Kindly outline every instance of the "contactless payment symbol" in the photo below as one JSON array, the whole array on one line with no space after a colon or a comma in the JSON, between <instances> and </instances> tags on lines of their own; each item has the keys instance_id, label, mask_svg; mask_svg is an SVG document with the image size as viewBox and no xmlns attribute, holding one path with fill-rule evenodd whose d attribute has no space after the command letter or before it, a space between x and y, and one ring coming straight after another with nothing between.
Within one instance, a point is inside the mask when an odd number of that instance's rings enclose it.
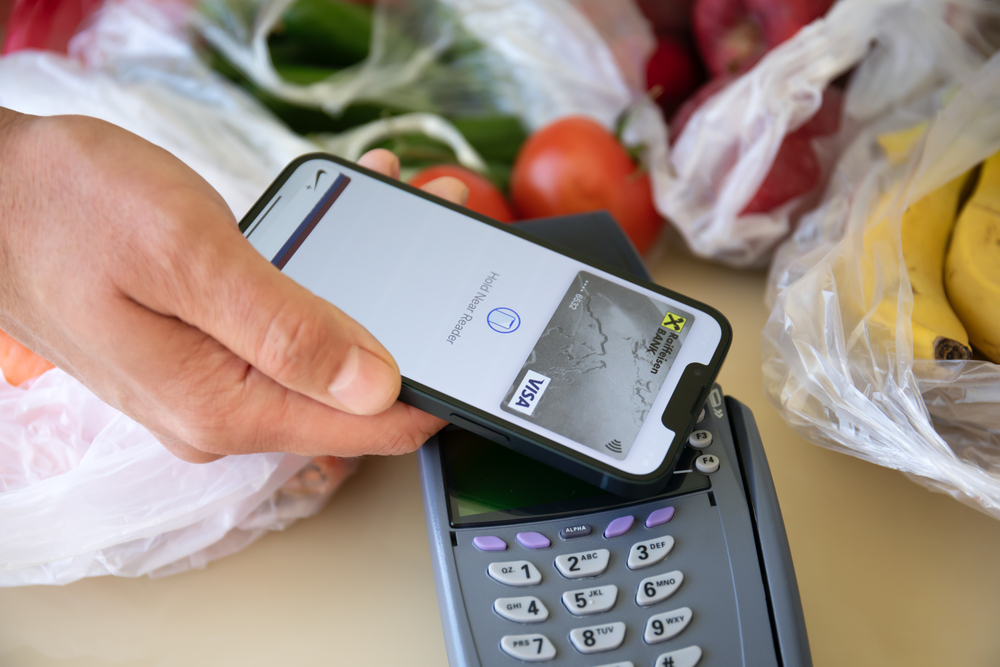
<instances>
[{"instance_id":1,"label":"contactless payment symbol","mask_svg":"<svg viewBox=\"0 0 1000 667\"><path fill-rule=\"evenodd\" d=\"M667 312L661 324L662 327L667 328L677 333L681 332L686 322L686 318L671 312Z\"/></svg>"},{"instance_id":2,"label":"contactless payment symbol","mask_svg":"<svg viewBox=\"0 0 1000 667\"><path fill-rule=\"evenodd\" d=\"M508 308L496 308L489 312L487 319L489 326L495 331L502 333L510 333L516 330L520 324L520 319L518 314L514 311Z\"/></svg>"}]
</instances>

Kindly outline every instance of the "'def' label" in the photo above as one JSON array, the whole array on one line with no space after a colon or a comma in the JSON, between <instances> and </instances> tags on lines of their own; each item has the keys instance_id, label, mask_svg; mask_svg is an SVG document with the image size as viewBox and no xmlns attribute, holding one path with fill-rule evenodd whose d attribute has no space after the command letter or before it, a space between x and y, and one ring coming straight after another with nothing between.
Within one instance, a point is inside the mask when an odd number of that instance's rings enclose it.
<instances>
[{"instance_id":1,"label":"'def' label","mask_svg":"<svg viewBox=\"0 0 1000 667\"><path fill-rule=\"evenodd\" d=\"M538 402L552 380L541 374L528 369L525 375L513 396L508 403L509 408L531 416Z\"/></svg>"}]
</instances>

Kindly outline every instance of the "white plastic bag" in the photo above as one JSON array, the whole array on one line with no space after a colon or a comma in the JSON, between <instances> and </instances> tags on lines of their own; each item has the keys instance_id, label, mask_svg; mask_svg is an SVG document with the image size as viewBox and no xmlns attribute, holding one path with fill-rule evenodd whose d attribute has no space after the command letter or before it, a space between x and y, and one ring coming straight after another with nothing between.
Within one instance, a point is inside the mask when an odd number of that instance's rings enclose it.
<instances>
[{"instance_id":1,"label":"white plastic bag","mask_svg":"<svg viewBox=\"0 0 1000 667\"><path fill-rule=\"evenodd\" d=\"M266 40L283 12L294 0L206 0L195 22L204 37L261 88L282 99L337 114L354 101L373 101L414 111L428 111L448 116L471 116L497 112L517 115L533 130L563 115L587 114L611 126L624 108L644 89L645 61L655 46L653 34L632 0L420 0L376 3L370 55L366 60L312 85L296 85L281 78L271 61Z\"/></svg>"},{"instance_id":2,"label":"white plastic bag","mask_svg":"<svg viewBox=\"0 0 1000 667\"><path fill-rule=\"evenodd\" d=\"M163 576L196 567L240 549L269 530L280 529L297 519L315 513L354 465L331 457L311 459L289 454L233 455L203 466L177 460L140 425L107 406L68 374L55 368L20 389L0 380L0 586L67 583L83 577L107 574ZM166 148L206 178L224 197L239 218L292 158L316 148L286 130L253 100L207 70L195 56L184 35L185 8L115 2L103 9L94 25L73 40L70 59L50 53L22 52L0 59L0 105L31 114L79 113L106 119Z\"/></svg>"},{"instance_id":3,"label":"white plastic bag","mask_svg":"<svg viewBox=\"0 0 1000 667\"><path fill-rule=\"evenodd\" d=\"M182 571L239 549L264 532L316 511L351 468L349 463L329 458L313 461L291 455L229 457L202 467L174 460L144 429L104 405L58 368L24 389L0 383L0 558L0 585L63 583L98 574L159 576ZM378 10L372 57L330 81L303 89L275 81L263 40L288 0L212 4L219 12L200 15L198 28L267 90L335 112L354 100L374 100L407 108L460 115L499 111L519 113L532 128L569 113L588 113L610 126L632 96L654 39L631 1L555 0L501 3L467 0L383 4ZM282 128L260 105L213 74L197 59L184 32L190 15L184 5L110 2L92 26L72 40L70 59L46 53L20 53L0 60L0 104L33 114L80 113L109 120L169 150L207 179L240 218L289 160L316 147ZM463 35L473 34L486 45L442 67L433 60ZM388 39L389 24L409 36L405 41ZM584 12L605 18L591 22Z\"/></svg>"},{"instance_id":4,"label":"white plastic bag","mask_svg":"<svg viewBox=\"0 0 1000 667\"><path fill-rule=\"evenodd\" d=\"M770 400L797 431L811 441L904 472L924 484L1000 518L1000 366L988 362L914 360L910 315L913 298L900 240L901 215L910 204L1000 151L1000 57L998 53L979 69L873 118L842 156L822 205L804 218L797 232L777 253L769 281L773 310L763 336L765 390ZM875 137L928 119L930 127L906 163L895 166L875 147ZM873 264L882 274L868 284L863 265L864 231L880 219L888 220L896 242L879 245ZM866 318L885 298L897 304L896 330L873 326ZM879 200L889 202L883 216L872 214ZM885 80L886 72L871 72L872 80ZM870 101L860 96L853 101L864 108Z\"/></svg>"},{"instance_id":5,"label":"white plastic bag","mask_svg":"<svg viewBox=\"0 0 1000 667\"><path fill-rule=\"evenodd\" d=\"M823 90L834 80L854 67L843 115L840 141L830 141L826 153L848 140L857 126L941 83L968 75L983 59L945 18L978 6L977 0L839 0L825 18L819 19L767 54L755 67L703 104L689 120L668 154L654 157L654 185L658 209L673 222L696 254L737 266L765 265L777 243L786 237L811 198L814 202L819 192L803 195L768 213L741 215L767 175L785 136L808 121L820 107ZM665 146L650 144L663 152Z\"/></svg>"},{"instance_id":6,"label":"white plastic bag","mask_svg":"<svg viewBox=\"0 0 1000 667\"><path fill-rule=\"evenodd\" d=\"M963 7L977 7L985 0L840 0L829 13L768 54L757 66L703 105L692 117L671 149L660 108L645 98L645 63L656 43L633 0L429 0L377 3L370 58L323 81L304 87L281 80L268 57L267 37L289 0L209 0L198 24L204 36L261 87L284 100L320 108L335 115L353 101L372 101L451 116L502 113L516 114L531 131L566 115L586 114L610 129L625 109L632 109L624 137L627 144L644 147L658 211L675 225L694 253L737 266L765 265L777 244L788 235L801 213L818 198L821 188L765 214L740 215L765 178L786 135L815 115L827 84L854 67L851 87L860 91L845 108L844 139L824 138L820 153L832 159L855 126L946 78L965 75L982 61L953 27ZM470 36L478 45L442 66L437 60L458 44L468 45Z\"/></svg>"}]
</instances>

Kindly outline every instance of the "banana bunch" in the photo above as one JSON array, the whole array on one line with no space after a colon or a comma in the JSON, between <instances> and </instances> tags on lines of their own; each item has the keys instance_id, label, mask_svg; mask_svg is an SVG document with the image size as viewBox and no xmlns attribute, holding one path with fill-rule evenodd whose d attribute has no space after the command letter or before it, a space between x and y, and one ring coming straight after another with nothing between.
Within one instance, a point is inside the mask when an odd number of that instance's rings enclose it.
<instances>
[{"instance_id":1,"label":"banana bunch","mask_svg":"<svg viewBox=\"0 0 1000 667\"><path fill-rule=\"evenodd\" d=\"M983 163L978 185L957 220L948 249L944 274L944 283L949 301L968 332L972 345L994 363L1000 363L1000 152Z\"/></svg>"},{"instance_id":2,"label":"banana bunch","mask_svg":"<svg viewBox=\"0 0 1000 667\"><path fill-rule=\"evenodd\" d=\"M912 289L914 303L911 318L914 357L920 359L969 359L972 355L966 329L950 305L944 285L944 267L949 238L957 217L960 197L970 174L964 174L915 202L903 214L901 224L902 253ZM865 299L871 301L875 282L880 269L883 275L892 275L897 268L888 264L891 253L883 253L875 259L880 244L891 245L893 229L889 217L880 215L878 220L867 228L865 234L865 256L871 260L865 263ZM866 316L867 320L894 332L897 318L897 304L894 290L888 289L888 295ZM875 212L886 209L888 201L883 198Z\"/></svg>"},{"instance_id":3,"label":"banana bunch","mask_svg":"<svg viewBox=\"0 0 1000 667\"><path fill-rule=\"evenodd\" d=\"M1000 156L1000 152L984 163L977 184L975 169L942 186L911 205L903 214L900 229L902 256L912 289L913 305L911 321L914 357L918 359L971 359L973 346L993 362L1000 363ZM863 279L866 303L871 303L877 282L896 274L900 267L892 265L898 254L884 250L893 246L894 228L886 214L892 197L887 193L877 205L864 235ZM895 290L887 289L885 297L866 314L865 319L894 335L897 317ZM925 127L880 137L879 142L892 162L896 163L919 138ZM973 185L974 190L967 202L962 203Z\"/></svg>"}]
</instances>

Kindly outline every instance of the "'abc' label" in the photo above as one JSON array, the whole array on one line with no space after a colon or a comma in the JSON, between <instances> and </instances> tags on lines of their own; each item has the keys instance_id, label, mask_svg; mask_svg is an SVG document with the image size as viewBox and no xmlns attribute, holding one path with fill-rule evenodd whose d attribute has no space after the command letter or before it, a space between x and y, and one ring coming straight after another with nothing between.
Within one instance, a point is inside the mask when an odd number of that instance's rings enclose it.
<instances>
[{"instance_id":1,"label":"'abc' label","mask_svg":"<svg viewBox=\"0 0 1000 667\"><path fill-rule=\"evenodd\" d=\"M513 396L508 403L508 407L528 415L532 414L538 402L552 380L541 374L528 369L525 375Z\"/></svg>"}]
</instances>

